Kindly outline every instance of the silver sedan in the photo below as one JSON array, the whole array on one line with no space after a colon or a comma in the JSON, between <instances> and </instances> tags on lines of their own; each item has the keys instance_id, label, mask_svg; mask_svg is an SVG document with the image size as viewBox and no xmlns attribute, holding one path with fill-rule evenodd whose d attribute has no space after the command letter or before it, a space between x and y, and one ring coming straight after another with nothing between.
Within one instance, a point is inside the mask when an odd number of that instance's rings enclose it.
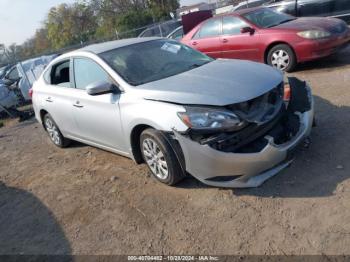
<instances>
[{"instance_id":1,"label":"silver sedan","mask_svg":"<svg viewBox=\"0 0 350 262\"><path fill-rule=\"evenodd\" d=\"M289 165L293 159L292 152L311 132L314 112L311 91L306 83L291 77L287 86L282 73L264 64L238 60L213 59L184 45L173 40L158 38L140 38L116 41L93 45L58 57L48 66L33 88L33 102L37 120L42 123L54 144L60 147L66 147L72 139L131 158L138 164L146 163L154 177L164 184L173 185L189 174L208 185L227 187L256 187Z\"/></svg>"}]
</instances>

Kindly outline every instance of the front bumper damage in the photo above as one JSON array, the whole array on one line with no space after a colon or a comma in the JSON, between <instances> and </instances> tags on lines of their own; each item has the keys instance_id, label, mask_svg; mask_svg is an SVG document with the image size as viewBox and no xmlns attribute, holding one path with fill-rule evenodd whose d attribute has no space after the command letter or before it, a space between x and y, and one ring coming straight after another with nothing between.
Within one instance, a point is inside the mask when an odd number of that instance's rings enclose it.
<instances>
[{"instance_id":1,"label":"front bumper damage","mask_svg":"<svg viewBox=\"0 0 350 262\"><path fill-rule=\"evenodd\" d=\"M278 173L285 168L290 165L293 160L291 154L298 145L300 144L310 135L314 119L314 103L310 89L305 82L302 82L295 78L289 78L292 96L286 113L298 120L298 128L291 137L286 140L276 142L277 138L273 136L273 129L277 129L278 122L258 138L256 140L265 140L266 142L263 146L257 150L252 150L247 152L243 150L228 152L214 148L207 144L201 144L191 139L188 134L180 133L174 130L174 134L181 147L184 158L184 163L186 171L205 184L218 187L241 188L258 187L265 181ZM244 147L252 146L252 142L250 144Z\"/></svg>"}]
</instances>

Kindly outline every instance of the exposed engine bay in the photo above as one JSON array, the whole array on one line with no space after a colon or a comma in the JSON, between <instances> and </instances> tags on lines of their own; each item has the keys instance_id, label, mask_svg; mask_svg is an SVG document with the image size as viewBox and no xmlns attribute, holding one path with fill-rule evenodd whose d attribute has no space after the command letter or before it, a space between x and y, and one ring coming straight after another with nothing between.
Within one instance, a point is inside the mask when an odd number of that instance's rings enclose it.
<instances>
[{"instance_id":1,"label":"exposed engine bay","mask_svg":"<svg viewBox=\"0 0 350 262\"><path fill-rule=\"evenodd\" d=\"M190 129L187 134L192 140L197 142L202 145L208 145L212 148L223 152L242 153L252 153L261 151L268 143L266 136L274 138L274 144L279 145L287 142L296 135L300 128L300 121L298 115L311 109L311 101L308 97L308 93L306 83L295 78L289 78L289 84L291 88L291 95L289 101L283 101L284 87L283 82L269 92L263 95L248 101L237 104L227 106L226 108L233 111L237 115L245 121L245 127L239 131L231 132L209 133Z\"/></svg>"}]
</instances>

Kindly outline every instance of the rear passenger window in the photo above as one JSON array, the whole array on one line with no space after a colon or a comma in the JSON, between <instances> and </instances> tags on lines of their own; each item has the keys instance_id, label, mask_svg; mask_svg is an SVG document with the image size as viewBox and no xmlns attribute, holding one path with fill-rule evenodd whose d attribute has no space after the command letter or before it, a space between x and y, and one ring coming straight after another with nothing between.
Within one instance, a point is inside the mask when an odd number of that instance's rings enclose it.
<instances>
[{"instance_id":1,"label":"rear passenger window","mask_svg":"<svg viewBox=\"0 0 350 262\"><path fill-rule=\"evenodd\" d=\"M204 23L200 29L195 36L195 38L200 38L213 37L221 35L221 31L222 23L221 18L219 19L211 19Z\"/></svg>"},{"instance_id":2,"label":"rear passenger window","mask_svg":"<svg viewBox=\"0 0 350 262\"><path fill-rule=\"evenodd\" d=\"M63 87L71 87L70 80L70 61L68 60L63 62L62 62L53 66L52 69L50 77L51 79L51 84Z\"/></svg>"},{"instance_id":3,"label":"rear passenger window","mask_svg":"<svg viewBox=\"0 0 350 262\"><path fill-rule=\"evenodd\" d=\"M108 74L95 62L89 59L80 58L76 58L75 60L74 58L74 73L76 88L81 89L86 89L86 87L90 84L101 81L105 81L110 82L110 79Z\"/></svg>"}]
</instances>

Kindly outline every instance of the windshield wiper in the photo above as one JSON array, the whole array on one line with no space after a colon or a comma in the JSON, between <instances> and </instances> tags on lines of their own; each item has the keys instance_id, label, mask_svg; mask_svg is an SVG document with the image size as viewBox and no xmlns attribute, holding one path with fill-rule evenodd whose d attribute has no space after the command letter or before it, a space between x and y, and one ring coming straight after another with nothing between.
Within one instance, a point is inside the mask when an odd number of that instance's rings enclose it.
<instances>
[{"instance_id":1,"label":"windshield wiper","mask_svg":"<svg viewBox=\"0 0 350 262\"><path fill-rule=\"evenodd\" d=\"M211 61L206 61L208 62L204 62L200 64L199 63L195 63L189 66L189 69L194 69L202 66L210 62Z\"/></svg>"},{"instance_id":2,"label":"windshield wiper","mask_svg":"<svg viewBox=\"0 0 350 262\"><path fill-rule=\"evenodd\" d=\"M267 28L269 28L277 26L291 21L295 20L295 18L290 18L292 19L287 19L275 24L267 26Z\"/></svg>"},{"instance_id":3,"label":"windshield wiper","mask_svg":"<svg viewBox=\"0 0 350 262\"><path fill-rule=\"evenodd\" d=\"M192 69L197 68L201 66L201 64L193 64L189 66L189 69Z\"/></svg>"}]
</instances>

